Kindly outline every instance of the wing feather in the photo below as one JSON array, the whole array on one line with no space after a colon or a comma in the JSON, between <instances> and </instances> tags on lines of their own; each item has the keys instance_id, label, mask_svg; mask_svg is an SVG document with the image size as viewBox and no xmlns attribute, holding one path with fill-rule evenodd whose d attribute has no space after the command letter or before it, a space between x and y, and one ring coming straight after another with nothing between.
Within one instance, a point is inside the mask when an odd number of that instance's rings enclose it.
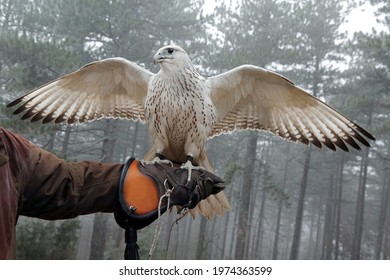
<instances>
[{"instance_id":1,"label":"wing feather","mask_svg":"<svg viewBox=\"0 0 390 280\"><path fill-rule=\"evenodd\" d=\"M336 151L336 146L343 150L348 151L347 144L356 149L361 149L355 140L366 146L371 146L363 136L372 140L376 140L371 134L323 102L296 86L288 79L276 73L251 65L243 65L227 72L207 79L206 83L209 90L209 95L216 110L217 119L209 137L213 137L220 134L242 129L267 130L283 138L308 144L310 143L320 148L324 146Z\"/></svg>"},{"instance_id":2,"label":"wing feather","mask_svg":"<svg viewBox=\"0 0 390 280\"><path fill-rule=\"evenodd\" d=\"M144 100L147 93L148 81L154 74L132 62L122 58L110 58L88 64L74 72L59 78L17 99L6 106L10 107L20 105L13 113L18 114L24 112L22 119L26 119L31 118L31 121L54 122L58 123L66 121L68 123L91 121L102 117L115 118L124 118L145 121L144 108Z\"/></svg>"}]
</instances>

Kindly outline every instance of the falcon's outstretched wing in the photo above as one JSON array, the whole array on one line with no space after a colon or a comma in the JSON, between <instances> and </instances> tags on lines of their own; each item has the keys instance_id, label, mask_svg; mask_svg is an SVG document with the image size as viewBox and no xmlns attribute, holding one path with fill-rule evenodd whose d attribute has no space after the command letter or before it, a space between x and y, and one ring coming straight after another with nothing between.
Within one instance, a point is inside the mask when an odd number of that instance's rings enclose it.
<instances>
[{"instance_id":1,"label":"falcon's outstretched wing","mask_svg":"<svg viewBox=\"0 0 390 280\"><path fill-rule=\"evenodd\" d=\"M144 100L147 93L147 85L150 78L154 74L132 62L122 58L110 58L88 64L74 72L59 78L19 98L7 105L9 107L22 104L13 114L25 112L22 119L31 118L31 121L36 121L43 120L43 123L54 121L58 123L66 121L68 123L89 121L104 117L135 119L145 120L144 111Z\"/></svg>"},{"instance_id":2,"label":"falcon's outstretched wing","mask_svg":"<svg viewBox=\"0 0 390 280\"><path fill-rule=\"evenodd\" d=\"M353 147L360 150L357 140L366 146L371 146L362 136L375 140L371 134L318 99L296 86L286 78L273 72L251 65L243 65L227 72L207 79L206 82L210 91L210 97L216 109L217 119L209 137L215 136L222 133L243 129L253 129L266 130L287 139L294 141L299 141L307 144L311 143L318 147L326 146L335 151L336 146L348 152L347 143Z\"/></svg>"}]
</instances>

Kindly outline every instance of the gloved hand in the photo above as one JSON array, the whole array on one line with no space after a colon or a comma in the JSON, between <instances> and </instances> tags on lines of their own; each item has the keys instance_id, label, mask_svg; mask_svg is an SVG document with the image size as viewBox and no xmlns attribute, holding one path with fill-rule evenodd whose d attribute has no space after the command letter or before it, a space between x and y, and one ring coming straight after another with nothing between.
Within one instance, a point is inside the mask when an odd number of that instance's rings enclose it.
<instances>
[{"instance_id":1,"label":"gloved hand","mask_svg":"<svg viewBox=\"0 0 390 280\"><path fill-rule=\"evenodd\" d=\"M223 180L212 173L205 170L192 170L191 180L187 182L188 170L179 168L182 165L174 163L173 166L164 163L150 164L141 164L138 160L130 159L125 166L122 172L122 176L119 191L119 198L122 210L115 214L118 224L122 227L126 227L119 220L125 219L128 226L130 222L132 227L139 228L145 227L152 222L158 217L158 213L163 214L167 209L169 199L169 207L176 205L187 208L194 208L198 202L212 194L216 194L225 188Z\"/></svg>"},{"instance_id":2,"label":"gloved hand","mask_svg":"<svg viewBox=\"0 0 390 280\"><path fill-rule=\"evenodd\" d=\"M215 194L221 191L225 188L223 180L214 174L205 170L192 170L191 178L190 182L187 182L188 170L180 168L181 164L173 164L173 166L166 164L151 164L143 165L139 165L139 170L144 174L152 178L157 182L159 190L159 198L166 193L171 191L170 198L170 205L177 205L189 208L194 208L200 200L207 198L210 194ZM164 199L162 203L163 208L167 205Z\"/></svg>"}]
</instances>

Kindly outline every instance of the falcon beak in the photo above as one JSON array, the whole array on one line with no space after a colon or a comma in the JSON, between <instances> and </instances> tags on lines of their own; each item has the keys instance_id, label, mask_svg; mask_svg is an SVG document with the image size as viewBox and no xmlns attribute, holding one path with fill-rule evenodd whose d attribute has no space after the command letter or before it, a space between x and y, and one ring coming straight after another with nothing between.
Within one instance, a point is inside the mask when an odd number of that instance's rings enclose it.
<instances>
[{"instance_id":1,"label":"falcon beak","mask_svg":"<svg viewBox=\"0 0 390 280\"><path fill-rule=\"evenodd\" d=\"M161 63L164 59L168 58L167 57L160 53L156 53L153 58L154 62L154 64L159 63Z\"/></svg>"}]
</instances>

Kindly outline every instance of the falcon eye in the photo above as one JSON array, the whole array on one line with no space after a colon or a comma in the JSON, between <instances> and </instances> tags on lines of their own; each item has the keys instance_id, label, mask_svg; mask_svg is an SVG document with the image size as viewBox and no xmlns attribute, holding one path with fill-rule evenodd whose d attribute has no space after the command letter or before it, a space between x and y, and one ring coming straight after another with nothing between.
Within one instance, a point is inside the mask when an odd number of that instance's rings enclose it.
<instances>
[{"instance_id":1,"label":"falcon eye","mask_svg":"<svg viewBox=\"0 0 390 280\"><path fill-rule=\"evenodd\" d=\"M174 49L172 48L168 48L167 51L170 55L171 54L174 52Z\"/></svg>"}]
</instances>

